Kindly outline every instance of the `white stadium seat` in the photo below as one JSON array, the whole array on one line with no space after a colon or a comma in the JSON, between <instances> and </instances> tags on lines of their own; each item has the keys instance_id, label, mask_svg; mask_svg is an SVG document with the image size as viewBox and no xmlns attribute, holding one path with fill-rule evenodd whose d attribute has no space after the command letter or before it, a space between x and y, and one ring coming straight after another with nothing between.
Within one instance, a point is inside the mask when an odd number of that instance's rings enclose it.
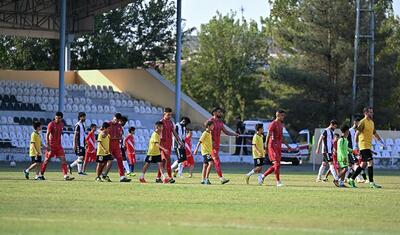
<instances>
[{"instance_id":1,"label":"white stadium seat","mask_svg":"<svg viewBox=\"0 0 400 235\"><path fill-rule=\"evenodd\" d=\"M13 117L9 116L7 118L7 124L14 124L14 122Z\"/></svg>"},{"instance_id":2,"label":"white stadium seat","mask_svg":"<svg viewBox=\"0 0 400 235\"><path fill-rule=\"evenodd\" d=\"M58 104L53 104L53 111L59 111L59 109Z\"/></svg>"},{"instance_id":3,"label":"white stadium seat","mask_svg":"<svg viewBox=\"0 0 400 235\"><path fill-rule=\"evenodd\" d=\"M156 107L152 107L151 112L153 114L157 114L158 112Z\"/></svg>"},{"instance_id":4,"label":"white stadium seat","mask_svg":"<svg viewBox=\"0 0 400 235\"><path fill-rule=\"evenodd\" d=\"M122 108L123 107L127 107L128 105L126 100L122 100L121 103Z\"/></svg>"},{"instance_id":5,"label":"white stadium seat","mask_svg":"<svg viewBox=\"0 0 400 235\"><path fill-rule=\"evenodd\" d=\"M56 94L55 90L53 89L49 89L49 96L55 96Z\"/></svg>"},{"instance_id":6,"label":"white stadium seat","mask_svg":"<svg viewBox=\"0 0 400 235\"><path fill-rule=\"evenodd\" d=\"M49 103L53 103L51 104L55 103L55 98L51 96L50 96L48 100L49 100Z\"/></svg>"},{"instance_id":7,"label":"white stadium seat","mask_svg":"<svg viewBox=\"0 0 400 235\"><path fill-rule=\"evenodd\" d=\"M74 104L73 98L69 97L67 99L67 103L72 105L73 104Z\"/></svg>"},{"instance_id":8,"label":"white stadium seat","mask_svg":"<svg viewBox=\"0 0 400 235\"><path fill-rule=\"evenodd\" d=\"M140 111L140 110L139 106L134 106L134 112L139 113Z\"/></svg>"},{"instance_id":9,"label":"white stadium seat","mask_svg":"<svg viewBox=\"0 0 400 235\"><path fill-rule=\"evenodd\" d=\"M78 113L78 105L75 104L75 102L72 106L72 111L76 113L77 111Z\"/></svg>"},{"instance_id":10,"label":"white stadium seat","mask_svg":"<svg viewBox=\"0 0 400 235\"><path fill-rule=\"evenodd\" d=\"M84 104L82 105L86 104L86 99L83 97L82 96L79 100L80 104Z\"/></svg>"},{"instance_id":11,"label":"white stadium seat","mask_svg":"<svg viewBox=\"0 0 400 235\"><path fill-rule=\"evenodd\" d=\"M117 99L115 102L115 106L117 107L121 107L122 103L121 104L121 100Z\"/></svg>"},{"instance_id":12,"label":"white stadium seat","mask_svg":"<svg viewBox=\"0 0 400 235\"><path fill-rule=\"evenodd\" d=\"M43 92L43 96L49 96L49 90L46 88L44 88L42 92Z\"/></svg>"},{"instance_id":13,"label":"white stadium seat","mask_svg":"<svg viewBox=\"0 0 400 235\"><path fill-rule=\"evenodd\" d=\"M73 100L74 105L75 104L79 104L80 103L80 99L78 97L74 97Z\"/></svg>"},{"instance_id":14,"label":"white stadium seat","mask_svg":"<svg viewBox=\"0 0 400 235\"><path fill-rule=\"evenodd\" d=\"M7 124L7 117L5 116L1 116L0 123L3 124Z\"/></svg>"},{"instance_id":15,"label":"white stadium seat","mask_svg":"<svg viewBox=\"0 0 400 235\"><path fill-rule=\"evenodd\" d=\"M134 107L133 106L133 101L132 100L128 100L127 102L127 106L130 108Z\"/></svg>"},{"instance_id":16,"label":"white stadium seat","mask_svg":"<svg viewBox=\"0 0 400 235\"><path fill-rule=\"evenodd\" d=\"M67 111L68 112L72 112L72 105L68 103L65 105L66 112Z\"/></svg>"},{"instance_id":17,"label":"white stadium seat","mask_svg":"<svg viewBox=\"0 0 400 235\"><path fill-rule=\"evenodd\" d=\"M79 91L79 87L78 84L73 84L72 86L72 90L75 91Z\"/></svg>"},{"instance_id":18,"label":"white stadium seat","mask_svg":"<svg viewBox=\"0 0 400 235\"><path fill-rule=\"evenodd\" d=\"M104 109L103 111L103 106L102 105L98 105L97 108L98 113L103 113Z\"/></svg>"},{"instance_id":19,"label":"white stadium seat","mask_svg":"<svg viewBox=\"0 0 400 235\"><path fill-rule=\"evenodd\" d=\"M79 112L85 112L85 106L81 103L79 101L78 110L79 108Z\"/></svg>"},{"instance_id":20,"label":"white stadium seat","mask_svg":"<svg viewBox=\"0 0 400 235\"><path fill-rule=\"evenodd\" d=\"M158 114L163 114L163 108L159 107L156 109L158 110Z\"/></svg>"},{"instance_id":21,"label":"white stadium seat","mask_svg":"<svg viewBox=\"0 0 400 235\"><path fill-rule=\"evenodd\" d=\"M106 105L104 107L104 112L106 113L110 113L110 106Z\"/></svg>"},{"instance_id":22,"label":"white stadium seat","mask_svg":"<svg viewBox=\"0 0 400 235\"><path fill-rule=\"evenodd\" d=\"M120 93L114 93L114 98L116 99L120 99L121 97Z\"/></svg>"},{"instance_id":23,"label":"white stadium seat","mask_svg":"<svg viewBox=\"0 0 400 235\"><path fill-rule=\"evenodd\" d=\"M72 125L72 120L70 118L66 118L65 120L67 125L70 126Z\"/></svg>"},{"instance_id":24,"label":"white stadium seat","mask_svg":"<svg viewBox=\"0 0 400 235\"><path fill-rule=\"evenodd\" d=\"M89 113L92 112L91 107L90 105L86 104L85 107L85 112Z\"/></svg>"},{"instance_id":25,"label":"white stadium seat","mask_svg":"<svg viewBox=\"0 0 400 235\"><path fill-rule=\"evenodd\" d=\"M115 106L111 106L110 108L110 112L113 113L117 112L116 111L116 107Z\"/></svg>"},{"instance_id":26,"label":"white stadium seat","mask_svg":"<svg viewBox=\"0 0 400 235\"><path fill-rule=\"evenodd\" d=\"M97 91L96 94L96 98L100 99L101 97L102 99L102 92L101 91Z\"/></svg>"},{"instance_id":27,"label":"white stadium seat","mask_svg":"<svg viewBox=\"0 0 400 235\"><path fill-rule=\"evenodd\" d=\"M113 92L108 92L108 99L113 99L114 97L114 96Z\"/></svg>"},{"instance_id":28,"label":"white stadium seat","mask_svg":"<svg viewBox=\"0 0 400 235\"><path fill-rule=\"evenodd\" d=\"M96 105L92 105L91 108L91 109L93 113L97 113L97 106Z\"/></svg>"},{"instance_id":29,"label":"white stadium seat","mask_svg":"<svg viewBox=\"0 0 400 235\"><path fill-rule=\"evenodd\" d=\"M147 114L151 114L152 112L151 108L150 107L146 107L146 112Z\"/></svg>"},{"instance_id":30,"label":"white stadium seat","mask_svg":"<svg viewBox=\"0 0 400 235\"><path fill-rule=\"evenodd\" d=\"M394 142L392 138L387 138L385 142L386 145L394 145Z\"/></svg>"},{"instance_id":31,"label":"white stadium seat","mask_svg":"<svg viewBox=\"0 0 400 235\"><path fill-rule=\"evenodd\" d=\"M133 120L129 120L129 126L131 127L135 127L135 121Z\"/></svg>"},{"instance_id":32,"label":"white stadium seat","mask_svg":"<svg viewBox=\"0 0 400 235\"><path fill-rule=\"evenodd\" d=\"M116 104L115 100L111 99L110 100L110 104L111 106L115 106L115 102Z\"/></svg>"},{"instance_id":33,"label":"white stadium seat","mask_svg":"<svg viewBox=\"0 0 400 235\"><path fill-rule=\"evenodd\" d=\"M142 127L141 121L140 120L136 120L135 123L137 124L135 126L139 128Z\"/></svg>"},{"instance_id":34,"label":"white stadium seat","mask_svg":"<svg viewBox=\"0 0 400 235\"><path fill-rule=\"evenodd\" d=\"M146 114L146 108L144 106L140 106L140 113L144 114L145 112Z\"/></svg>"},{"instance_id":35,"label":"white stadium seat","mask_svg":"<svg viewBox=\"0 0 400 235\"><path fill-rule=\"evenodd\" d=\"M382 153L382 157L387 158L391 157L390 151L386 150L383 150Z\"/></svg>"},{"instance_id":36,"label":"white stadium seat","mask_svg":"<svg viewBox=\"0 0 400 235\"><path fill-rule=\"evenodd\" d=\"M92 100L90 98L86 98L86 104L92 104Z\"/></svg>"},{"instance_id":37,"label":"white stadium seat","mask_svg":"<svg viewBox=\"0 0 400 235\"><path fill-rule=\"evenodd\" d=\"M105 91L102 92L102 97L103 99L107 99L108 97L108 93Z\"/></svg>"}]
</instances>

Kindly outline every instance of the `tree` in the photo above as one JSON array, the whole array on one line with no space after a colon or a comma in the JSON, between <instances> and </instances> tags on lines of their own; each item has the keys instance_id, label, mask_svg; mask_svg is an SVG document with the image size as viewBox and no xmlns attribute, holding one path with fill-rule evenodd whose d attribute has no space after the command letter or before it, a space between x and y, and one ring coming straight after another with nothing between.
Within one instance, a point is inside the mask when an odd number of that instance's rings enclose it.
<instances>
[{"instance_id":1,"label":"tree","mask_svg":"<svg viewBox=\"0 0 400 235\"><path fill-rule=\"evenodd\" d=\"M225 117L228 122L233 121L235 115L240 115L248 117L256 115L255 110L260 109L256 101L261 95L260 85L263 78L259 71L260 67L265 66L268 53L267 39L254 21L248 22L243 19L239 20L235 19L235 14L231 14L223 16L218 12L208 23L202 25L198 34L199 46L199 50L193 54L189 55L185 49L183 58L185 62L182 69L182 87L183 91L196 100L200 105L209 110L213 107L219 105L225 109L226 113ZM164 73L173 81L173 73Z\"/></svg>"}]
</instances>

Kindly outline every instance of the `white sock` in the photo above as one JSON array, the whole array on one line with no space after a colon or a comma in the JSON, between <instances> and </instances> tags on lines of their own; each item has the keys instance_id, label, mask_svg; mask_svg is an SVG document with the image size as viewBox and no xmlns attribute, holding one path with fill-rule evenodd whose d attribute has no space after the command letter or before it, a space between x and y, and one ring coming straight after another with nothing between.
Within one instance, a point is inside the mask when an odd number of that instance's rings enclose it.
<instances>
[{"instance_id":1,"label":"white sock","mask_svg":"<svg viewBox=\"0 0 400 235\"><path fill-rule=\"evenodd\" d=\"M178 165L178 174L181 176L183 172L183 165L184 164L180 163Z\"/></svg>"},{"instance_id":2,"label":"white sock","mask_svg":"<svg viewBox=\"0 0 400 235\"><path fill-rule=\"evenodd\" d=\"M171 166L172 169L174 169L178 167L178 162L176 159L176 162L175 160Z\"/></svg>"},{"instance_id":3,"label":"white sock","mask_svg":"<svg viewBox=\"0 0 400 235\"><path fill-rule=\"evenodd\" d=\"M348 168L345 174L345 179L347 179L350 173L350 169Z\"/></svg>"},{"instance_id":4,"label":"white sock","mask_svg":"<svg viewBox=\"0 0 400 235\"><path fill-rule=\"evenodd\" d=\"M120 180L121 179L127 178L124 176L120 176Z\"/></svg>"},{"instance_id":5,"label":"white sock","mask_svg":"<svg viewBox=\"0 0 400 235\"><path fill-rule=\"evenodd\" d=\"M125 169L125 171L129 174L130 172L131 174L130 169L128 162L125 160L124 162L123 160L123 165Z\"/></svg>"},{"instance_id":6,"label":"white sock","mask_svg":"<svg viewBox=\"0 0 400 235\"><path fill-rule=\"evenodd\" d=\"M78 161L77 160L75 161L69 165L71 166L69 167L74 167L78 165Z\"/></svg>"},{"instance_id":7,"label":"white sock","mask_svg":"<svg viewBox=\"0 0 400 235\"><path fill-rule=\"evenodd\" d=\"M29 169L25 169L25 172L29 173Z\"/></svg>"},{"instance_id":8,"label":"white sock","mask_svg":"<svg viewBox=\"0 0 400 235\"><path fill-rule=\"evenodd\" d=\"M226 179L224 177L220 177L220 180L223 181ZM208 178L207 177L207 179L208 179Z\"/></svg>"},{"instance_id":9,"label":"white sock","mask_svg":"<svg viewBox=\"0 0 400 235\"><path fill-rule=\"evenodd\" d=\"M361 174L360 173L357 177L357 179L361 181L362 180L364 180Z\"/></svg>"},{"instance_id":10,"label":"white sock","mask_svg":"<svg viewBox=\"0 0 400 235\"><path fill-rule=\"evenodd\" d=\"M255 174L254 170L252 170L246 174L248 175L246 176L250 176L254 174Z\"/></svg>"},{"instance_id":11,"label":"white sock","mask_svg":"<svg viewBox=\"0 0 400 235\"><path fill-rule=\"evenodd\" d=\"M144 179L145 174L143 172L140 177L142 179Z\"/></svg>"},{"instance_id":12,"label":"white sock","mask_svg":"<svg viewBox=\"0 0 400 235\"><path fill-rule=\"evenodd\" d=\"M329 168L334 179L337 180L338 180L338 175L337 177L336 171L334 167L334 165L330 165Z\"/></svg>"},{"instance_id":13,"label":"white sock","mask_svg":"<svg viewBox=\"0 0 400 235\"><path fill-rule=\"evenodd\" d=\"M318 178L321 179L324 173L325 169L326 166L322 164L321 165L319 169Z\"/></svg>"},{"instance_id":14,"label":"white sock","mask_svg":"<svg viewBox=\"0 0 400 235\"><path fill-rule=\"evenodd\" d=\"M81 163L77 164L78 173L82 172L83 165L84 164Z\"/></svg>"}]
</instances>

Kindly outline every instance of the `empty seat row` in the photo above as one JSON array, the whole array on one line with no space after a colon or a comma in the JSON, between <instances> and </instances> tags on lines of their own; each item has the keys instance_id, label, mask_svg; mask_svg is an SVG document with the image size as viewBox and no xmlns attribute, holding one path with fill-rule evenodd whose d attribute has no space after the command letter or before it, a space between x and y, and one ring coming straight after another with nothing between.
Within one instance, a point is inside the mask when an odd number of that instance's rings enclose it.
<instances>
[{"instance_id":1,"label":"empty seat row","mask_svg":"<svg viewBox=\"0 0 400 235\"><path fill-rule=\"evenodd\" d=\"M77 91L104 91L113 92L113 88L112 86L108 86L104 85L105 86L95 85L91 85L91 86L83 84L67 84L66 86L66 90Z\"/></svg>"},{"instance_id":2,"label":"empty seat row","mask_svg":"<svg viewBox=\"0 0 400 235\"><path fill-rule=\"evenodd\" d=\"M130 95L123 93L116 92L102 91L93 91L87 90L89 91L85 91L85 97L91 98L104 99L124 99L129 100L131 99Z\"/></svg>"},{"instance_id":3,"label":"empty seat row","mask_svg":"<svg viewBox=\"0 0 400 235\"><path fill-rule=\"evenodd\" d=\"M17 102L17 100L16 96L12 95L9 95L0 93L0 101L9 102Z\"/></svg>"},{"instance_id":4,"label":"empty seat row","mask_svg":"<svg viewBox=\"0 0 400 235\"><path fill-rule=\"evenodd\" d=\"M18 87L20 88L10 87L12 88L6 87L0 87L0 94L15 95L15 96L20 95L39 96L58 96L59 92L59 90L58 89L46 88L24 88Z\"/></svg>"},{"instance_id":5,"label":"empty seat row","mask_svg":"<svg viewBox=\"0 0 400 235\"><path fill-rule=\"evenodd\" d=\"M2 101L0 105L0 110L19 111L43 111L39 105L37 104L29 103L11 102L6 102Z\"/></svg>"},{"instance_id":6,"label":"empty seat row","mask_svg":"<svg viewBox=\"0 0 400 235\"><path fill-rule=\"evenodd\" d=\"M38 82L23 81L5 80L0 80L0 87L13 87L32 88L43 87L41 86L43 85Z\"/></svg>"}]
</instances>

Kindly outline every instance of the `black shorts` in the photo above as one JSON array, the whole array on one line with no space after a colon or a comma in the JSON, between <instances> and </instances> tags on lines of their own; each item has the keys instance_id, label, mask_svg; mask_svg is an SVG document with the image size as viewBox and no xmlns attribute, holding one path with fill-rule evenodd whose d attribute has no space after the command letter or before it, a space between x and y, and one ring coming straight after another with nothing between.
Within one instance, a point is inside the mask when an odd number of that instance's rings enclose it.
<instances>
[{"instance_id":1,"label":"black shorts","mask_svg":"<svg viewBox=\"0 0 400 235\"><path fill-rule=\"evenodd\" d=\"M367 162L368 161L373 160L373 155L371 150L369 149L363 149L365 150L360 150L360 154L363 162Z\"/></svg>"},{"instance_id":2,"label":"black shorts","mask_svg":"<svg viewBox=\"0 0 400 235\"><path fill-rule=\"evenodd\" d=\"M85 151L86 153L85 147L78 147L76 151L75 152L76 156L85 156Z\"/></svg>"},{"instance_id":3,"label":"black shorts","mask_svg":"<svg viewBox=\"0 0 400 235\"><path fill-rule=\"evenodd\" d=\"M42 163L42 157L40 156L31 156L31 161L32 165L34 163Z\"/></svg>"},{"instance_id":4,"label":"black shorts","mask_svg":"<svg viewBox=\"0 0 400 235\"><path fill-rule=\"evenodd\" d=\"M252 160L254 160L254 166L257 167L265 165L265 158L257 158Z\"/></svg>"},{"instance_id":5,"label":"black shorts","mask_svg":"<svg viewBox=\"0 0 400 235\"><path fill-rule=\"evenodd\" d=\"M156 163L161 162L161 155L154 156L150 156L148 155L145 160L145 162L150 163Z\"/></svg>"},{"instance_id":6,"label":"black shorts","mask_svg":"<svg viewBox=\"0 0 400 235\"><path fill-rule=\"evenodd\" d=\"M108 155L104 156L97 156L96 162L99 163L106 163L108 161L113 160L111 155Z\"/></svg>"},{"instance_id":7,"label":"black shorts","mask_svg":"<svg viewBox=\"0 0 400 235\"><path fill-rule=\"evenodd\" d=\"M176 156L177 154L178 163L181 163L187 160L186 153L185 149L183 148L175 148Z\"/></svg>"},{"instance_id":8,"label":"black shorts","mask_svg":"<svg viewBox=\"0 0 400 235\"><path fill-rule=\"evenodd\" d=\"M122 159L124 161L128 160L127 159L126 155L126 151L125 147L122 147L121 145Z\"/></svg>"},{"instance_id":9,"label":"black shorts","mask_svg":"<svg viewBox=\"0 0 400 235\"><path fill-rule=\"evenodd\" d=\"M323 153L323 162L333 162L332 154L330 153Z\"/></svg>"},{"instance_id":10,"label":"black shorts","mask_svg":"<svg viewBox=\"0 0 400 235\"><path fill-rule=\"evenodd\" d=\"M353 165L358 163L358 161L357 157L353 154L349 154L348 156L349 160L349 165Z\"/></svg>"},{"instance_id":11,"label":"black shorts","mask_svg":"<svg viewBox=\"0 0 400 235\"><path fill-rule=\"evenodd\" d=\"M209 162L213 162L213 159L211 155L209 154L205 154L207 155L203 155L203 163L208 164Z\"/></svg>"}]
</instances>

